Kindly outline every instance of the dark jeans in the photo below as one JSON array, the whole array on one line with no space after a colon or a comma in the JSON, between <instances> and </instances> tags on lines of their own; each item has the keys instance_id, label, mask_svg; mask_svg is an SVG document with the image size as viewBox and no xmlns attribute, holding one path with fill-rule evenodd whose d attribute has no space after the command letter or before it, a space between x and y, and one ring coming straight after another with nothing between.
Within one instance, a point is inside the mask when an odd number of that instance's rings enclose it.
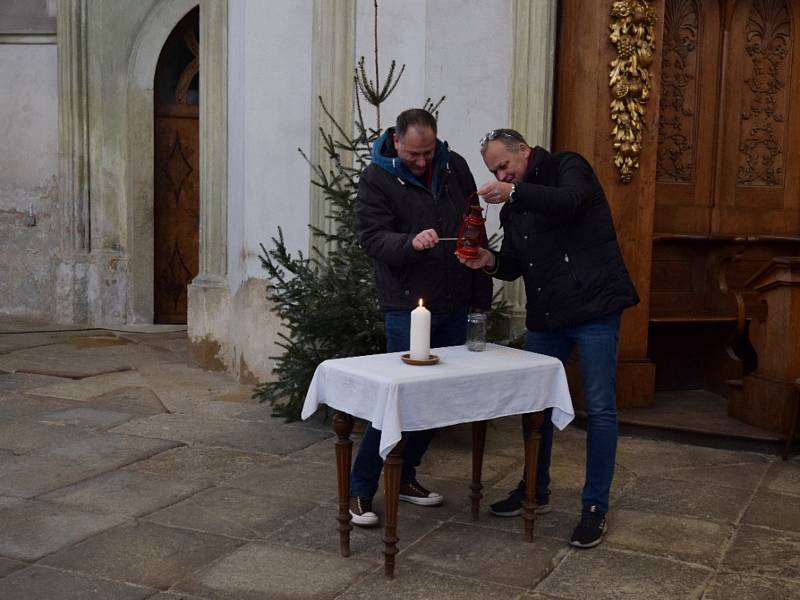
<instances>
[{"instance_id":1,"label":"dark jeans","mask_svg":"<svg viewBox=\"0 0 800 600\"><path fill-rule=\"evenodd\" d=\"M379 454L379 443L381 432L369 425L365 432L358 451L350 478L350 495L372 498L377 490L383 462ZM465 344L466 332L466 310L445 314L433 314L431 320L431 348ZM401 478L401 482L410 482L415 480L415 469L419 464L436 430L406 432ZM397 352L408 351L410 347L410 311L390 311L385 313L385 330L387 341L387 352Z\"/></svg>"},{"instance_id":2,"label":"dark jeans","mask_svg":"<svg viewBox=\"0 0 800 600\"><path fill-rule=\"evenodd\" d=\"M620 312L574 326L552 331L528 331L524 349L530 351L558 358L563 363L568 359L574 347L578 347L587 421L586 475L582 496L583 508L594 505L604 512L608 511L609 495L614 472L618 432L616 405L616 371L619 336ZM537 467L536 496L540 498L547 495L550 481L549 471L553 438L553 425L551 419L551 410L547 410L541 429L542 436Z\"/></svg>"}]
</instances>

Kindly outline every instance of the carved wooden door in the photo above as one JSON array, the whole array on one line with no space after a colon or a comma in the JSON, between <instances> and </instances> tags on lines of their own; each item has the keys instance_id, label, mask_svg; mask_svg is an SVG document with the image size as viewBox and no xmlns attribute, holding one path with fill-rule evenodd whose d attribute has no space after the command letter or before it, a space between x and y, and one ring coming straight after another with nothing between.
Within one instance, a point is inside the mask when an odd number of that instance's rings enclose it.
<instances>
[{"instance_id":1,"label":"carved wooden door","mask_svg":"<svg viewBox=\"0 0 800 600\"><path fill-rule=\"evenodd\" d=\"M199 250L199 78L198 10L194 9L176 26L162 50L156 70L154 90L155 105L154 284L154 323L187 323L187 286L198 272Z\"/></svg>"},{"instance_id":2,"label":"carved wooden door","mask_svg":"<svg viewBox=\"0 0 800 600\"><path fill-rule=\"evenodd\" d=\"M800 97L800 54L793 51L800 38L800 5L790 0L665 0L656 196L655 232L674 233L725 234L797 234L800 230L800 103L789 100Z\"/></svg>"}]
</instances>

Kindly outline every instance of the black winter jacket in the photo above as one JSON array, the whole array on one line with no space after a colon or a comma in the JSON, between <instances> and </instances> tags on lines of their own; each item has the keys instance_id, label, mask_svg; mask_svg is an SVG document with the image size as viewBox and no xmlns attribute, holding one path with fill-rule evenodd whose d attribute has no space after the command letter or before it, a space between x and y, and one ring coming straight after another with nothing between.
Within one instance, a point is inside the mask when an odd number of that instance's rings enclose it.
<instances>
[{"instance_id":1,"label":"black winter jacket","mask_svg":"<svg viewBox=\"0 0 800 600\"><path fill-rule=\"evenodd\" d=\"M485 273L474 271L461 264L454 255L455 242L442 241L433 248L422 251L413 250L412 240L421 231L434 228L440 237L456 237L469 197L477 188L464 158L448 150L446 144L438 140L433 165L434 194L428 189L402 165L391 142L393 129L389 128L375 143L372 154L373 161L363 172L360 178L355 210L357 239L372 259L379 302L384 311L413 309L421 298L432 313L441 314L472 308L488 309L491 305L492 281Z\"/></svg>"},{"instance_id":2,"label":"black winter jacket","mask_svg":"<svg viewBox=\"0 0 800 600\"><path fill-rule=\"evenodd\" d=\"M494 276L508 281L523 276L527 299L526 325L529 330L550 330L578 324L591 319L611 314L638 303L639 299L622 258L607 200L592 168L584 158L575 153L550 154L542 148L536 147L524 179L518 186L514 203L504 203L500 216L504 237L500 251L495 253L497 261Z\"/></svg>"}]
</instances>

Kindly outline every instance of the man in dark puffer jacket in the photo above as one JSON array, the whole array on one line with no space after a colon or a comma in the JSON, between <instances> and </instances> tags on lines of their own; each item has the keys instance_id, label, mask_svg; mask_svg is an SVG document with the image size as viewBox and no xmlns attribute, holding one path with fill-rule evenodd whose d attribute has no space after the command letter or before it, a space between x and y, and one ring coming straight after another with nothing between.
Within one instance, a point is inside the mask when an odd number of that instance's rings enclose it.
<instances>
[{"instance_id":1,"label":"man in dark puffer jacket","mask_svg":"<svg viewBox=\"0 0 800 600\"><path fill-rule=\"evenodd\" d=\"M410 314L421 298L431 313L431 347L463 345L466 335L466 317L470 308L489 309L491 302L492 280L485 273L468 269L455 258L453 241L439 241L440 237L455 237L468 204L477 202L474 180L464 159L436 137L436 121L428 111L412 109L399 114L395 128L389 128L373 145L372 162L361 175L356 203L356 231L360 244L372 259L379 302L384 312L388 352L409 351ZM364 526L376 525L379 519L370 506L377 488L383 463L379 455L380 432L369 426L360 445L350 478L350 513L354 524ZM428 507L441 504L443 495L426 489L416 481L415 471L433 435L433 430L406 433L399 499Z\"/></svg>"},{"instance_id":2,"label":"man in dark puffer jacket","mask_svg":"<svg viewBox=\"0 0 800 600\"><path fill-rule=\"evenodd\" d=\"M622 310L640 301L623 262L606 197L590 164L577 153L550 154L541 147L531 148L519 133L508 128L490 131L480 142L484 161L497 180L486 183L477 191L488 203L504 203L500 217L505 236L499 253L482 250L476 259L461 262L506 281L523 277L527 297L525 350L556 357L565 363L576 344L579 352L587 416L587 456L586 479L582 494L582 517L572 536L570 544L584 549L599 544L605 531L610 488L614 471L617 439L616 374L619 323ZM548 410L543 424L536 483L537 513L549 512L549 475L553 430ZM520 514L524 491L524 481L507 498L492 505L491 511L500 517Z\"/></svg>"}]
</instances>

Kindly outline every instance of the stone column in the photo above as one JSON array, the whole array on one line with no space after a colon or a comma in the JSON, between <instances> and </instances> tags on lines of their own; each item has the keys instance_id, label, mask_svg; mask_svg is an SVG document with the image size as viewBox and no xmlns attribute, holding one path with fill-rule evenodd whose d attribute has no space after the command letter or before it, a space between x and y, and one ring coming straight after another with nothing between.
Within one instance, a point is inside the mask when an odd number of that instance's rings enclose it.
<instances>
[{"instance_id":1,"label":"stone column","mask_svg":"<svg viewBox=\"0 0 800 600\"><path fill-rule=\"evenodd\" d=\"M227 64L228 0L201 0L200 5L200 143L201 150L200 167L200 241L199 272L192 285L197 286L226 286L227 262Z\"/></svg>"},{"instance_id":2,"label":"stone column","mask_svg":"<svg viewBox=\"0 0 800 600\"><path fill-rule=\"evenodd\" d=\"M68 323L84 323L88 321L87 287L88 283L88 261L91 248L89 176L88 93L87 12L86 0L59 0L57 26L59 119L59 203L62 208L61 260L57 266L56 279L56 320Z\"/></svg>"},{"instance_id":3,"label":"stone column","mask_svg":"<svg viewBox=\"0 0 800 600\"><path fill-rule=\"evenodd\" d=\"M510 98L510 127L522 133L530 144L549 148L552 130L552 113L556 48L557 0L531 2L527 0L513 0L513 49ZM525 305L526 301L524 287L521 280L504 283L503 297L509 304L512 317L511 327L513 332L524 330Z\"/></svg>"},{"instance_id":4,"label":"stone column","mask_svg":"<svg viewBox=\"0 0 800 600\"><path fill-rule=\"evenodd\" d=\"M214 370L224 370L227 366L224 354L228 339L231 299L227 279L227 163L228 33L228 0L201 0L200 5L200 194L200 223L199 272L188 288L188 305L189 363Z\"/></svg>"},{"instance_id":5,"label":"stone column","mask_svg":"<svg viewBox=\"0 0 800 600\"><path fill-rule=\"evenodd\" d=\"M318 165L327 173L333 169L333 164L324 149L319 129L336 136L335 127L320 105L320 98L330 113L349 135L353 127L355 44L356 0L314 0L312 63L313 84L313 101L311 117L312 129L311 151L309 157L314 165ZM333 229L330 220L326 219L325 199L322 190L316 186L311 186L311 224L327 232ZM309 242L310 246L316 241L312 237ZM351 157L342 157L346 162Z\"/></svg>"}]
</instances>

